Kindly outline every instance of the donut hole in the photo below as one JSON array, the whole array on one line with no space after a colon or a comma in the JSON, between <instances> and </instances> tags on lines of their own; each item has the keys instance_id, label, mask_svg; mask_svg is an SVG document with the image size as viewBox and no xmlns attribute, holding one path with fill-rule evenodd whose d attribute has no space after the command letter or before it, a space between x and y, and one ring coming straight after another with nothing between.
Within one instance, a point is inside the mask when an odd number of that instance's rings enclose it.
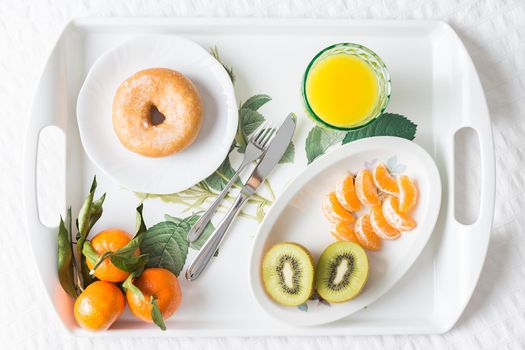
<instances>
[{"instance_id":1,"label":"donut hole","mask_svg":"<svg viewBox=\"0 0 525 350\"><path fill-rule=\"evenodd\" d=\"M166 118L164 114L161 113L155 105L152 105L150 109L150 123L154 126L161 124L165 121Z\"/></svg>"}]
</instances>

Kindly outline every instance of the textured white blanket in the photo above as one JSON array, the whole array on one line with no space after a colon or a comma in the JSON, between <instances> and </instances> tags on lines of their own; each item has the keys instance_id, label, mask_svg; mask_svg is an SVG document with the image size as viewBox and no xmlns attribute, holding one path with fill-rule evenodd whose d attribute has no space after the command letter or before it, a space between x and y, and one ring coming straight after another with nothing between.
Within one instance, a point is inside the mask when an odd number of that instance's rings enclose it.
<instances>
[{"instance_id":1,"label":"textured white blanket","mask_svg":"<svg viewBox=\"0 0 525 350\"><path fill-rule=\"evenodd\" d=\"M95 1L57 0L53 1L3 0L0 5L0 104L2 111L0 133L0 347L8 349L26 348L31 349L173 349L178 348L201 349L324 349L399 348L406 349L451 348L466 349L489 348L525 349L525 210L525 73L525 2L521 0L478 0L452 1L405 0L303 1L265 0L214 1L210 0L178 1L135 1L131 0ZM69 19L78 16L292 17L345 18L351 19L382 18L442 19L451 24L463 40L479 72L487 98L493 123L497 165L497 187L495 216L488 256L478 286L470 303L455 327L446 335L414 336L287 338L130 339L122 338L73 338L62 329L40 288L40 282L33 277L36 271L28 252L24 232L21 181L23 142L30 101L39 76L48 54L63 26Z\"/></svg>"}]
</instances>

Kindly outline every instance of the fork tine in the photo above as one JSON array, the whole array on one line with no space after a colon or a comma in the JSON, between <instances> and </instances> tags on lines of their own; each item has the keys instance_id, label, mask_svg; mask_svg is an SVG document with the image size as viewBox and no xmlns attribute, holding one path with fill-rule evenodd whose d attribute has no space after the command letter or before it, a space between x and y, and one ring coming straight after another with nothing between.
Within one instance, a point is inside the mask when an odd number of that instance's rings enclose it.
<instances>
[{"instance_id":1,"label":"fork tine","mask_svg":"<svg viewBox=\"0 0 525 350\"><path fill-rule=\"evenodd\" d=\"M256 141L257 144L261 144L265 137L268 132L271 125L269 122L266 122L263 129L261 131L259 136Z\"/></svg>"},{"instance_id":2,"label":"fork tine","mask_svg":"<svg viewBox=\"0 0 525 350\"><path fill-rule=\"evenodd\" d=\"M273 128L271 128L271 124L269 124L265 129L261 136L257 139L257 143L260 147L264 147L264 143L267 138L268 135L272 133Z\"/></svg>"},{"instance_id":3,"label":"fork tine","mask_svg":"<svg viewBox=\"0 0 525 350\"><path fill-rule=\"evenodd\" d=\"M270 131L265 135L265 137L262 142L261 140L262 147L266 147L270 140L272 139L276 132L276 129L271 126L268 130Z\"/></svg>"},{"instance_id":4,"label":"fork tine","mask_svg":"<svg viewBox=\"0 0 525 350\"><path fill-rule=\"evenodd\" d=\"M250 140L251 141L255 143L259 140L263 133L266 129L268 124L268 121L265 121L253 134Z\"/></svg>"}]
</instances>

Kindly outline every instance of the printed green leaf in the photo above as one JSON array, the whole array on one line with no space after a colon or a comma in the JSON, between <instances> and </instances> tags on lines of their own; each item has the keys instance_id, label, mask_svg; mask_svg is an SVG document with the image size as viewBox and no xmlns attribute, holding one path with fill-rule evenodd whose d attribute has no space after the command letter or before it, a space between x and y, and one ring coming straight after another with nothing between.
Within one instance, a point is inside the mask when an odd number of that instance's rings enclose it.
<instances>
[{"instance_id":1,"label":"printed green leaf","mask_svg":"<svg viewBox=\"0 0 525 350\"><path fill-rule=\"evenodd\" d=\"M266 118L258 112L259 108L271 100L270 96L262 94L258 95L254 95L242 104L239 110L239 124L235 140L238 153L244 153L248 141L251 134L260 127Z\"/></svg>"},{"instance_id":2,"label":"printed green leaf","mask_svg":"<svg viewBox=\"0 0 525 350\"><path fill-rule=\"evenodd\" d=\"M234 174L235 172L230 163L229 157L226 158L218 169L211 175L205 179L205 183L214 190L219 192L222 191L225 186ZM240 179L235 182L239 185L241 184Z\"/></svg>"},{"instance_id":3,"label":"printed green leaf","mask_svg":"<svg viewBox=\"0 0 525 350\"><path fill-rule=\"evenodd\" d=\"M270 101L271 101L271 97L269 95L263 94L259 94L253 96L249 98L241 105L241 109L248 109L254 111L256 111L265 104Z\"/></svg>"},{"instance_id":4,"label":"printed green leaf","mask_svg":"<svg viewBox=\"0 0 525 350\"><path fill-rule=\"evenodd\" d=\"M58 250L57 254L58 260L58 277L61 285L65 292L74 298L78 297L78 291L75 283L74 272L74 260L73 252L71 248L71 239L70 232L66 227L61 216L58 234ZM71 221L70 210L67 220Z\"/></svg>"},{"instance_id":5,"label":"printed green leaf","mask_svg":"<svg viewBox=\"0 0 525 350\"><path fill-rule=\"evenodd\" d=\"M149 228L144 234L144 238L140 247L141 253L149 255L149 260L146 266L151 267L161 267L169 270L178 276L184 265L187 257L189 244L186 238L188 232L191 227L187 222L182 221L178 223L170 221L163 221Z\"/></svg>"},{"instance_id":6,"label":"printed green leaf","mask_svg":"<svg viewBox=\"0 0 525 350\"><path fill-rule=\"evenodd\" d=\"M283 156L279 162L279 164L289 163L293 163L294 162L295 150L295 146L293 142L294 141L291 141L286 150Z\"/></svg>"},{"instance_id":7,"label":"printed green leaf","mask_svg":"<svg viewBox=\"0 0 525 350\"><path fill-rule=\"evenodd\" d=\"M308 135L305 143L305 147L307 158L308 165L317 158L325 153L328 148L333 145L340 142L343 138L345 134L341 132L337 131L330 130L319 126L315 126L315 127L311 129Z\"/></svg>"},{"instance_id":8,"label":"printed green leaf","mask_svg":"<svg viewBox=\"0 0 525 350\"><path fill-rule=\"evenodd\" d=\"M340 141L344 144L367 137L380 136L395 136L413 140L416 133L417 125L402 115L391 113L385 113L367 125L360 129L346 133L331 130L316 126L310 131L305 144L306 153L307 153L308 164L321 155L325 153L328 148Z\"/></svg>"},{"instance_id":9,"label":"printed green leaf","mask_svg":"<svg viewBox=\"0 0 525 350\"><path fill-rule=\"evenodd\" d=\"M229 77L233 84L234 83L236 78L232 68L221 61L220 56L218 50L216 46L213 47L209 49L209 50L211 54L223 67L226 71L229 76Z\"/></svg>"},{"instance_id":10,"label":"printed green leaf","mask_svg":"<svg viewBox=\"0 0 525 350\"><path fill-rule=\"evenodd\" d=\"M175 223L178 223L182 220L178 218L170 215L168 214L166 214L164 215L165 221L171 221Z\"/></svg>"},{"instance_id":11,"label":"printed green leaf","mask_svg":"<svg viewBox=\"0 0 525 350\"><path fill-rule=\"evenodd\" d=\"M164 331L167 329L163 319L157 302L155 297L152 297L151 301L152 305L152 312L151 314L153 322L162 330Z\"/></svg>"},{"instance_id":12,"label":"printed green leaf","mask_svg":"<svg viewBox=\"0 0 525 350\"><path fill-rule=\"evenodd\" d=\"M260 127L265 120L264 116L255 110L244 108L239 109L240 122L241 126L244 136L248 137L256 130Z\"/></svg>"},{"instance_id":13,"label":"printed green leaf","mask_svg":"<svg viewBox=\"0 0 525 350\"><path fill-rule=\"evenodd\" d=\"M279 164L288 163L292 163L294 162L295 152L295 146L292 140L288 146L283 156L279 162ZM294 113L290 113L291 117L297 125L297 115Z\"/></svg>"},{"instance_id":14,"label":"printed green leaf","mask_svg":"<svg viewBox=\"0 0 525 350\"><path fill-rule=\"evenodd\" d=\"M417 125L402 115L391 113L385 113L363 128L353 131L347 133L341 143L344 144L367 137L378 136L395 136L411 140L415 138L417 129Z\"/></svg>"},{"instance_id":15,"label":"printed green leaf","mask_svg":"<svg viewBox=\"0 0 525 350\"><path fill-rule=\"evenodd\" d=\"M249 140L250 135L265 121L265 117L258 112L247 108L241 108L239 111L239 123L238 128L235 139L238 153L244 153Z\"/></svg>"},{"instance_id":16,"label":"printed green leaf","mask_svg":"<svg viewBox=\"0 0 525 350\"><path fill-rule=\"evenodd\" d=\"M214 225L210 222L209 222L202 233L197 240L192 243L191 244L191 248L199 251L206 242L215 229Z\"/></svg>"},{"instance_id":17,"label":"printed green leaf","mask_svg":"<svg viewBox=\"0 0 525 350\"><path fill-rule=\"evenodd\" d=\"M190 244L190 248L197 250L200 250L211 234L215 229L213 224L210 221L204 230L197 240ZM179 223L183 222L187 224L191 228L197 221L202 215L196 214L189 217L182 219L177 218L167 214L165 214L165 220L174 222Z\"/></svg>"},{"instance_id":18,"label":"printed green leaf","mask_svg":"<svg viewBox=\"0 0 525 350\"><path fill-rule=\"evenodd\" d=\"M260 202L257 206L256 211L256 218L258 222L262 222L262 219L263 221L265 215L264 208L265 204L264 202Z\"/></svg>"}]
</instances>

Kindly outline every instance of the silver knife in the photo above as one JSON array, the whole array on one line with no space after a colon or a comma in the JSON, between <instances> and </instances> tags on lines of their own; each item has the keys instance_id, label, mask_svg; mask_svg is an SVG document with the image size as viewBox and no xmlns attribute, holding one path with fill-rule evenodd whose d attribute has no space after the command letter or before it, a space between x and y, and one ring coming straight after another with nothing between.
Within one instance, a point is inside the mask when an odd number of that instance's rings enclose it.
<instances>
[{"instance_id":1,"label":"silver knife","mask_svg":"<svg viewBox=\"0 0 525 350\"><path fill-rule=\"evenodd\" d=\"M277 131L265 154L251 174L224 218L202 247L186 271L185 275L188 280L192 281L198 278L204 270L217 250L233 220L236 216L248 198L254 194L267 176L283 156L292 138L296 125L294 113L290 113Z\"/></svg>"}]
</instances>

